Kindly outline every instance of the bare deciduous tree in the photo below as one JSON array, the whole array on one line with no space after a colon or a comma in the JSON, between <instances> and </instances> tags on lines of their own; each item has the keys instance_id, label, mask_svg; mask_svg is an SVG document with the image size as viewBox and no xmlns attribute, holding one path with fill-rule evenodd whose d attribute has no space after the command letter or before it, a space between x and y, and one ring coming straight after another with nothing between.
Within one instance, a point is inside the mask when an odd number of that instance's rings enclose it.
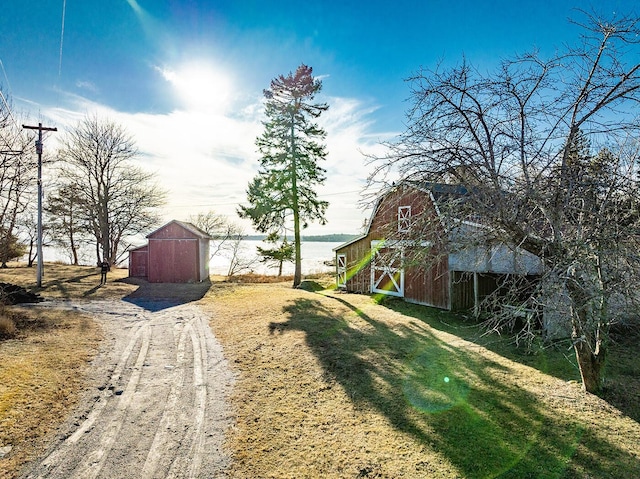
<instances>
[{"instance_id":1,"label":"bare deciduous tree","mask_svg":"<svg viewBox=\"0 0 640 479\"><path fill-rule=\"evenodd\" d=\"M0 105L0 262L4 268L7 261L23 254L23 248L19 248L19 243L16 233L20 215L26 210L30 202L34 199L36 166L33 156L33 144L28 135L17 123L7 103L3 101Z\"/></svg>"},{"instance_id":2,"label":"bare deciduous tree","mask_svg":"<svg viewBox=\"0 0 640 479\"><path fill-rule=\"evenodd\" d=\"M52 194L48 195L46 204L44 208L49 218L47 226L54 243L58 246L68 251L72 264L79 265L79 249L81 245L87 243L87 238L90 233L87 222L82 220L86 217L87 209L83 197L71 184L60 184Z\"/></svg>"},{"instance_id":3,"label":"bare deciduous tree","mask_svg":"<svg viewBox=\"0 0 640 479\"><path fill-rule=\"evenodd\" d=\"M622 16L608 22L582 11L584 37L575 46L547 60L532 52L503 62L496 72L482 73L466 62L455 68L420 71L411 78L413 104L408 113L408 129L390 148L388 156L376 160L371 184L385 180L391 172L402 179L444 181L462 185L471 193L456 205L458 218L473 218L483 223L488 239L514 245L538 256L545 266L545 278L538 284L547 286L547 295L530 290L528 300L550 304L548 289L554 289L566 304L565 323L571 334L584 388L592 392L600 389L610 327L625 309L623 303L637 299L632 287L640 278L640 201L638 135L640 128L637 111L640 100L640 19Z\"/></svg>"},{"instance_id":4,"label":"bare deciduous tree","mask_svg":"<svg viewBox=\"0 0 640 479\"><path fill-rule=\"evenodd\" d=\"M256 260L250 260L243 256L242 242L246 237L242 227L228 220L225 216L218 214L213 211L209 211L205 213L200 213L189 218L190 222L207 233L212 237L210 259L216 256L223 256L230 260L229 267L227 273L229 277L249 269Z\"/></svg>"},{"instance_id":5,"label":"bare deciduous tree","mask_svg":"<svg viewBox=\"0 0 640 479\"><path fill-rule=\"evenodd\" d=\"M96 242L96 253L97 263L105 260L112 264L119 260L119 254L128 247L127 238L145 232L158 223L159 217L156 211L164 202L165 194L154 182L154 176L133 165L132 161L138 153L133 139L120 125L108 120L102 120L95 116L89 116L84 119L63 138L58 158L66 165L61 171L61 178L80 195L84 210L81 218L88 226Z\"/></svg>"}]
</instances>

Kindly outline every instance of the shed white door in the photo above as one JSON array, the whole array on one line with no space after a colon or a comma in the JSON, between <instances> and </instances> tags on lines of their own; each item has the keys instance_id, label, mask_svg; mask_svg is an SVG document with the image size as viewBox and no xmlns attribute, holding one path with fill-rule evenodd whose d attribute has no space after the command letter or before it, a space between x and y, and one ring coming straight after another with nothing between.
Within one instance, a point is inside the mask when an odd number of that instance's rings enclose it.
<instances>
[{"instance_id":1,"label":"shed white door","mask_svg":"<svg viewBox=\"0 0 640 479\"><path fill-rule=\"evenodd\" d=\"M393 296L404 297L404 283L403 256L402 249L385 246L375 240L371 244L373 255L371 266L371 291L374 293L380 293Z\"/></svg>"}]
</instances>

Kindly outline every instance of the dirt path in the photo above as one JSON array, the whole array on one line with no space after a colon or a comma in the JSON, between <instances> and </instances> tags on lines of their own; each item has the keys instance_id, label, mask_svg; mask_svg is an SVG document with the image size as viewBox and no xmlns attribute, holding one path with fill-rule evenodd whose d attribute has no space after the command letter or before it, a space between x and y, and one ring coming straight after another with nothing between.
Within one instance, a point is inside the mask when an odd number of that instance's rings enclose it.
<instances>
[{"instance_id":1,"label":"dirt path","mask_svg":"<svg viewBox=\"0 0 640 479\"><path fill-rule=\"evenodd\" d=\"M61 307L79 310L96 318L103 325L107 338L100 353L92 364L90 387L77 414L63 428L49 451L22 478L104 479L109 478L223 478L230 459L223 449L224 433L233 422L227 399L234 379L223 356L221 347L210 331L207 318L195 304L174 305L168 302L136 300L136 304L116 300L75 303L63 302L46 302L37 307Z\"/></svg>"}]
</instances>

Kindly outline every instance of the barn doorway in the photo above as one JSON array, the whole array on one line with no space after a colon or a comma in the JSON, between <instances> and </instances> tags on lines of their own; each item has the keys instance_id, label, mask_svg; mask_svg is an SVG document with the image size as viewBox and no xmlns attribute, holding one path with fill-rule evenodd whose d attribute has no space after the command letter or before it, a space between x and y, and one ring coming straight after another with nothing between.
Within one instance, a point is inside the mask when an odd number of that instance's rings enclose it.
<instances>
[{"instance_id":1,"label":"barn doorway","mask_svg":"<svg viewBox=\"0 0 640 479\"><path fill-rule=\"evenodd\" d=\"M371 246L372 255L371 268L371 289L372 293L379 293L392 296L404 297L404 285L405 275L403 266L404 258L403 249L387 246L382 242L376 241L372 241Z\"/></svg>"}]
</instances>

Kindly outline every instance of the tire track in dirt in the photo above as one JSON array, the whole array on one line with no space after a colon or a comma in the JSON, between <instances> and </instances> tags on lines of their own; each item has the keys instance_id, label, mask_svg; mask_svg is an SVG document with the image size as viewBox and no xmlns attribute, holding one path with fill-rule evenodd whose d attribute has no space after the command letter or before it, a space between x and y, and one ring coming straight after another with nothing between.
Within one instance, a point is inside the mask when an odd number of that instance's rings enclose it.
<instances>
[{"instance_id":1,"label":"tire track in dirt","mask_svg":"<svg viewBox=\"0 0 640 479\"><path fill-rule=\"evenodd\" d=\"M178 332L176 344L176 362L177 366L174 371L174 376L171 382L171 389L167 398L167 403L161 420L156 431L152 444L148 452L141 474L142 477L153 477L165 450L177 447L177 441L173 441L169 431L175 431L178 420L176 413L182 383L186 372L184 366L185 358L186 336L184 327L178 323L175 330Z\"/></svg>"},{"instance_id":2,"label":"tire track in dirt","mask_svg":"<svg viewBox=\"0 0 640 479\"><path fill-rule=\"evenodd\" d=\"M150 332L148 327L142 326L142 340L138 356L126 387L122 392L116 391L120 398L116 405L115 409L108 419L108 422L100 438L99 447L87 454L74 472L74 477L78 479L95 479L103 468L108 454L111 450L123 425L124 417L131 403L135 391L141 378L142 370L148 352L150 341Z\"/></svg>"},{"instance_id":3,"label":"tire track in dirt","mask_svg":"<svg viewBox=\"0 0 640 479\"><path fill-rule=\"evenodd\" d=\"M102 396L94 406L88 418L82 423L81 427L72 434L68 440L71 444L77 442L93 425L95 421L100 415L108 403L109 395L110 397L115 386L111 386L105 388L106 394ZM135 326L131 339L122 354L119 361L115 366L114 370L109 382L111 385L118 384L122 376L122 374L128 360L132 353L133 349L138 341L145 325L141 324Z\"/></svg>"},{"instance_id":4,"label":"tire track in dirt","mask_svg":"<svg viewBox=\"0 0 640 479\"><path fill-rule=\"evenodd\" d=\"M95 372L94 389L74 418L66 423L48 454L21 477L59 479L64 478L103 479L130 477L150 478L222 478L230 460L223 449L224 433L233 422L227 399L233 381L233 377L222 355L222 349L209 329L208 320L195 305L168 306L157 303L142 303L138 306L120 301L99 301L79 304L62 303L52 304L43 307L69 307L94 316L104 325L108 340L92 367Z\"/></svg>"}]
</instances>

